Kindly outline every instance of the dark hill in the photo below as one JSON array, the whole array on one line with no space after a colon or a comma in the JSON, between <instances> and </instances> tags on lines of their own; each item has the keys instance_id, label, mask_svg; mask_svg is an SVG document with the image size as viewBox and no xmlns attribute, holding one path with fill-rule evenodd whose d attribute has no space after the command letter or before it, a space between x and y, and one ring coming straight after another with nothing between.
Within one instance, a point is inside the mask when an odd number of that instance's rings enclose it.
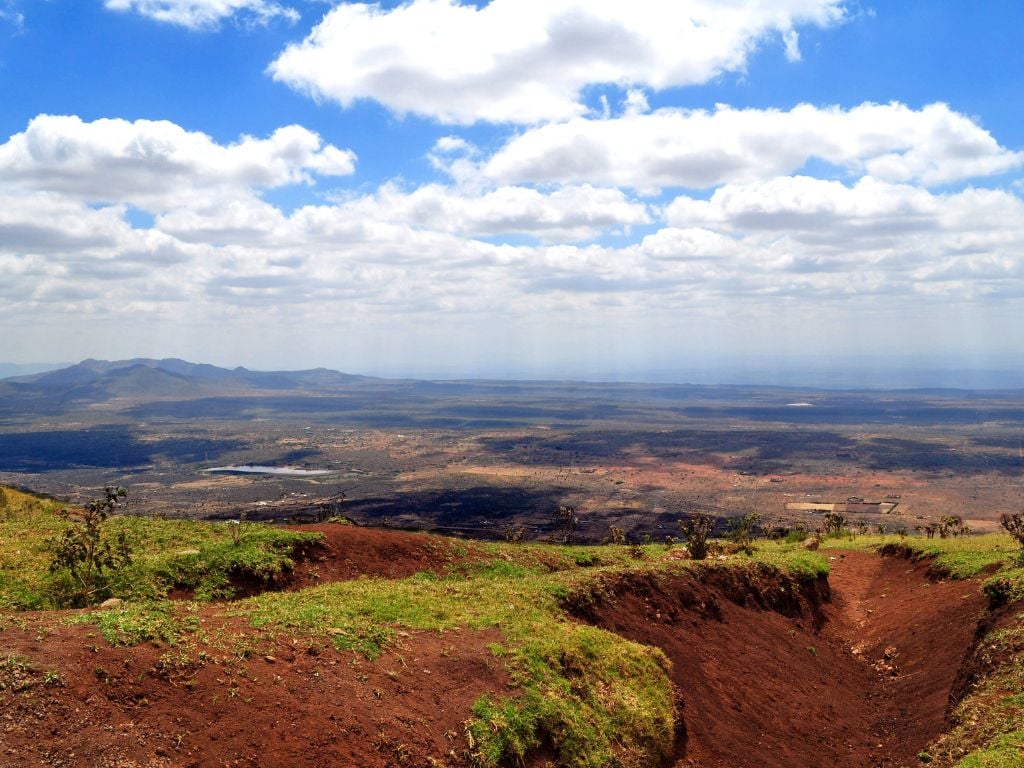
<instances>
[{"instance_id":1,"label":"dark hill","mask_svg":"<svg viewBox=\"0 0 1024 768\"><path fill-rule=\"evenodd\" d=\"M72 408L105 403L115 400L135 400L141 402L171 399L189 400L230 395L241 396L288 392L307 394L335 392L372 379L321 368L303 371L275 372L252 371L242 367L230 369L171 358L159 360L141 358L121 361L87 360L58 370L0 380L0 415L20 413L56 414Z\"/></svg>"}]
</instances>

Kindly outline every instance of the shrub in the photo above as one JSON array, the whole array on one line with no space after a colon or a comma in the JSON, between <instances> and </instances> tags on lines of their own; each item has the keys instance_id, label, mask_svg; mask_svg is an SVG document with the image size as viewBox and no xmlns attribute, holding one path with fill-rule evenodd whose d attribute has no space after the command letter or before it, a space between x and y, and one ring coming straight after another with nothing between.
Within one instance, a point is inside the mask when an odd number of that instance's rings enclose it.
<instances>
[{"instance_id":1,"label":"shrub","mask_svg":"<svg viewBox=\"0 0 1024 768\"><path fill-rule=\"evenodd\" d=\"M680 520L681 530L691 557L696 560L706 559L708 552L708 539L714 527L714 519L702 513L698 513L690 517Z\"/></svg>"},{"instance_id":2,"label":"shrub","mask_svg":"<svg viewBox=\"0 0 1024 768\"><path fill-rule=\"evenodd\" d=\"M799 544L806 540L808 536L808 532L804 526L799 525L784 536L783 541L788 544Z\"/></svg>"},{"instance_id":3,"label":"shrub","mask_svg":"<svg viewBox=\"0 0 1024 768\"><path fill-rule=\"evenodd\" d=\"M841 536L846 529L847 525L847 520L843 514L835 511L828 511L824 517L824 531L826 535Z\"/></svg>"},{"instance_id":4,"label":"shrub","mask_svg":"<svg viewBox=\"0 0 1024 768\"><path fill-rule=\"evenodd\" d=\"M1003 514L1000 519L1001 526L1013 537L1021 549L1017 554L1017 560L1019 564L1024 565L1024 513L1016 513L1012 515Z\"/></svg>"},{"instance_id":5,"label":"shrub","mask_svg":"<svg viewBox=\"0 0 1024 768\"><path fill-rule=\"evenodd\" d=\"M756 526L760 516L755 512L750 512L740 517L730 518L727 523L727 538L734 543L747 554L753 553L752 541L756 534Z\"/></svg>"},{"instance_id":6,"label":"shrub","mask_svg":"<svg viewBox=\"0 0 1024 768\"><path fill-rule=\"evenodd\" d=\"M113 540L104 533L104 524L128 493L123 487L107 486L104 498L91 501L80 510L61 509L56 513L68 524L59 536L46 542L52 556L49 572L65 576L66 601L75 606L85 605L104 597L110 575L131 563L131 554L126 535L122 530Z\"/></svg>"},{"instance_id":7,"label":"shrub","mask_svg":"<svg viewBox=\"0 0 1024 768\"><path fill-rule=\"evenodd\" d=\"M609 530L609 539L611 543L618 545L624 545L626 542L626 538L624 529L618 526L611 526Z\"/></svg>"},{"instance_id":8,"label":"shrub","mask_svg":"<svg viewBox=\"0 0 1024 768\"><path fill-rule=\"evenodd\" d=\"M567 544L571 543L576 530L579 524L579 519L573 506L560 505L556 510L553 516L555 531L552 535L554 541L558 543Z\"/></svg>"}]
</instances>

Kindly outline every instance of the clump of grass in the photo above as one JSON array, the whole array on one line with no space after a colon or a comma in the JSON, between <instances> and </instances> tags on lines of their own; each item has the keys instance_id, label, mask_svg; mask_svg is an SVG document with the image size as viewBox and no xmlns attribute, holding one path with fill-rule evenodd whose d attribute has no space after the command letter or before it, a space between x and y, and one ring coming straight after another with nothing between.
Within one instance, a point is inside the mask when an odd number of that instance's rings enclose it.
<instances>
[{"instance_id":1,"label":"clump of grass","mask_svg":"<svg viewBox=\"0 0 1024 768\"><path fill-rule=\"evenodd\" d=\"M668 675L669 662L659 650L626 641L616 635L591 627L562 622L546 627L529 640L513 648L508 654L514 682L523 688L523 695L496 701L484 695L473 706L474 719L467 726L466 735L474 763L489 768L513 763L522 764L528 753L544 743L555 751L560 765L586 767L613 765L652 765L662 763L671 753L674 736L673 694Z\"/></svg>"},{"instance_id":2,"label":"clump of grass","mask_svg":"<svg viewBox=\"0 0 1024 768\"><path fill-rule=\"evenodd\" d=\"M72 623L91 623L96 625L106 640L113 645L133 645L154 641L175 645L199 630L199 620L194 609L171 601L160 601L135 604L128 604L120 608L87 612L74 617Z\"/></svg>"}]
</instances>

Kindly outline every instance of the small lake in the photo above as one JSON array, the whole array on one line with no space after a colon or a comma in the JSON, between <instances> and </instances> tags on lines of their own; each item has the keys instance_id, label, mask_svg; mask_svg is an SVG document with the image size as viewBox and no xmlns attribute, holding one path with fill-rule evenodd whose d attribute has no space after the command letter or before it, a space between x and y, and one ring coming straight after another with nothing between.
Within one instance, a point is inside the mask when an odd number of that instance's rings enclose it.
<instances>
[{"instance_id":1,"label":"small lake","mask_svg":"<svg viewBox=\"0 0 1024 768\"><path fill-rule=\"evenodd\" d=\"M225 466L206 469L201 471L211 473L256 474L298 476L315 476L333 474L333 470L311 470L289 467L281 467L261 465L240 465L236 466Z\"/></svg>"}]
</instances>

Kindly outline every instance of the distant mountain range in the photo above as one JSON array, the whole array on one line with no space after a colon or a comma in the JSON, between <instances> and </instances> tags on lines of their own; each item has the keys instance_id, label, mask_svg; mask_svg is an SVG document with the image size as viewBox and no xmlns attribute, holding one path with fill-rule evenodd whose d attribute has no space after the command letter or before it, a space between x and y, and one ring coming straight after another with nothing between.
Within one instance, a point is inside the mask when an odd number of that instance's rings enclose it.
<instances>
[{"instance_id":1,"label":"distant mountain range","mask_svg":"<svg viewBox=\"0 0 1024 768\"><path fill-rule=\"evenodd\" d=\"M228 369L176 359L142 359L118 361L89 360L56 370L0 379L0 413L16 406L18 411L50 410L57 406L86 405L121 400L147 401L174 398L187 399L263 392L320 392L337 391L372 379L321 368L310 370L286 372L270 372L252 371L242 367Z\"/></svg>"}]
</instances>

